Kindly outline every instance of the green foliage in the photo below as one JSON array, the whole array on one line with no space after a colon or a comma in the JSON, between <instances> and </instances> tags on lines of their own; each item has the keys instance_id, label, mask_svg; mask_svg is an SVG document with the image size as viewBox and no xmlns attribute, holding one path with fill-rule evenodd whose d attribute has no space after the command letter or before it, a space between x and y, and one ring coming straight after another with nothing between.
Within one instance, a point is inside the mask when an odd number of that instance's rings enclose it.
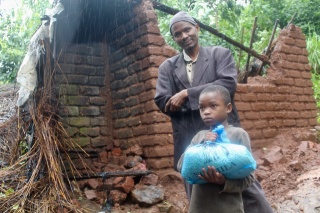
<instances>
[{"instance_id":1,"label":"green foliage","mask_svg":"<svg viewBox=\"0 0 320 213\"><path fill-rule=\"evenodd\" d=\"M41 23L40 18L44 14L45 10L49 5L49 0L25 0L20 2L19 8L12 8L2 12L0 22L0 83L5 83L12 82L15 80L17 72L24 56L26 52L29 41L32 36Z\"/></svg>"}]
</instances>

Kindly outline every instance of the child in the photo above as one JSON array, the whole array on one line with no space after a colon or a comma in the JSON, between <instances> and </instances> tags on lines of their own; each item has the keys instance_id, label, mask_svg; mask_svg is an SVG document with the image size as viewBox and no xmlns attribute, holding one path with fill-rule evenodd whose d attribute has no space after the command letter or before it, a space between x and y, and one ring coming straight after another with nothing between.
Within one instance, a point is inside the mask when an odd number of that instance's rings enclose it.
<instances>
[{"instance_id":1,"label":"child","mask_svg":"<svg viewBox=\"0 0 320 213\"><path fill-rule=\"evenodd\" d=\"M225 179L223 175L216 171L216 170L213 166L209 166L207 169L203 168L203 175L199 174L199 177L207 181L209 184L197 184L193 185L189 209L189 213L243 213L244 209L242 196L242 192L254 183L255 181L254 175L252 174L242 179L232 180ZM244 129L237 127L229 126L227 120L228 113L230 113L232 109L230 95L227 89L221 86L213 85L205 88L201 93L199 99L199 108L201 117L205 124L211 128L220 124L224 126L227 136L232 143L243 145L246 146L251 152L250 139L247 133ZM217 135L208 130L202 130L196 134L192 140L190 146L207 141L215 142ZM181 170L184 155L182 155L178 163L178 169ZM252 205L250 212L259 212L259 209L252 209L256 205ZM272 212L271 208L267 202L267 206L262 206L270 210L265 212ZM261 197L266 201L264 197L260 192L256 194Z\"/></svg>"}]
</instances>

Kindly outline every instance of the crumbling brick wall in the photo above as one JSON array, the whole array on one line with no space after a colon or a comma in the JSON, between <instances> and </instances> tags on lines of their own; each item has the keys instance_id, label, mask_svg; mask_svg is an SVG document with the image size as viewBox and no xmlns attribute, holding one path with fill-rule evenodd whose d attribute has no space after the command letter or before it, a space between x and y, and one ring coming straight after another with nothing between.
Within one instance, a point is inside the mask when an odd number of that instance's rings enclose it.
<instances>
[{"instance_id":1,"label":"crumbling brick wall","mask_svg":"<svg viewBox=\"0 0 320 213\"><path fill-rule=\"evenodd\" d=\"M267 71L266 77L256 77L249 80L248 84L238 84L235 99L241 122L243 128L248 131L252 141L253 148L260 148L268 145L276 135L285 130L292 128L311 128L317 125L317 108L313 93L311 78L310 66L308 63L308 53L306 49L306 44L305 37L299 28L291 24L287 29L283 29L280 33L271 56L271 64Z\"/></svg>"}]
</instances>

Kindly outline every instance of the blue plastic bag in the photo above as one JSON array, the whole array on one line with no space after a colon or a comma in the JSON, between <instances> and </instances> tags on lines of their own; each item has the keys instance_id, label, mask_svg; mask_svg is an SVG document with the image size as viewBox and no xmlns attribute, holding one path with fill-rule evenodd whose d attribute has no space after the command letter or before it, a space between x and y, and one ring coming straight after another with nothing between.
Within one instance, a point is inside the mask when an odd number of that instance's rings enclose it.
<instances>
[{"instance_id":1,"label":"blue plastic bag","mask_svg":"<svg viewBox=\"0 0 320 213\"><path fill-rule=\"evenodd\" d=\"M185 180L192 184L201 184L208 183L197 176L201 173L202 175L202 168L206 168L206 170L208 166L214 166L219 173L223 174L226 179L241 179L247 176L256 169L256 163L250 151L246 147L242 145L232 144L226 136L223 125L219 125L211 131L218 134L217 140L214 142L205 142L191 147L186 150L184 157L181 173Z\"/></svg>"}]
</instances>

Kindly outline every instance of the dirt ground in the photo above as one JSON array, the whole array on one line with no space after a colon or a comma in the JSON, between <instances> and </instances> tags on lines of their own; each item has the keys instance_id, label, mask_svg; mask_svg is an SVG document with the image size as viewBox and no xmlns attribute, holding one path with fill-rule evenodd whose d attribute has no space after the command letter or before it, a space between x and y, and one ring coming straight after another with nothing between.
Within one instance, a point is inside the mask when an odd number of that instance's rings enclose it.
<instances>
[{"instance_id":1,"label":"dirt ground","mask_svg":"<svg viewBox=\"0 0 320 213\"><path fill-rule=\"evenodd\" d=\"M320 131L320 126L313 129L291 129L290 131L281 133L274 139L272 143L260 150L254 150L254 155L257 161L258 167L256 171L256 176L261 183L267 197L275 212L280 213L309 213L320 212L320 145L317 139ZM168 212L172 213L187 212L188 204L185 194L182 178L179 174L171 170L158 172L160 183L165 190L164 202L160 204L150 207L141 207L129 201L122 205L113 207L111 212L118 213L132 213L136 212L143 213L149 213ZM0 86L0 123L9 118L15 111L15 101L17 89L14 85ZM92 205L92 203L83 201L84 205Z\"/></svg>"}]
</instances>

